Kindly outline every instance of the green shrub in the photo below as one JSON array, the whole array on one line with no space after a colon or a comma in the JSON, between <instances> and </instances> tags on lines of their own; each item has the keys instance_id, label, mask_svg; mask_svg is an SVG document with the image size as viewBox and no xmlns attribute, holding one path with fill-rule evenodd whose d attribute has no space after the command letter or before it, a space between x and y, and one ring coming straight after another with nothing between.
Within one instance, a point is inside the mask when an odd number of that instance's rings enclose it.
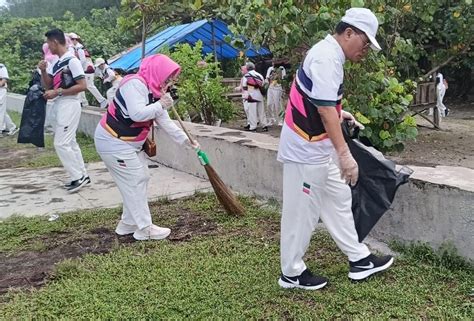
<instances>
[{"instance_id":1,"label":"green shrub","mask_svg":"<svg viewBox=\"0 0 474 321\"><path fill-rule=\"evenodd\" d=\"M198 114L207 125L213 125L219 118L223 121L227 121L232 118L234 111L233 106L224 96L228 89L221 83L222 77L218 62L214 62L212 55L208 55L203 59L207 62L204 66L197 63L203 60L202 55L202 42L198 41L193 48L188 44L183 44L176 47L174 51L170 54L171 58L181 66L181 73L179 77L179 90L180 102L178 106L178 112L182 115L187 114L194 115Z\"/></svg>"}]
</instances>

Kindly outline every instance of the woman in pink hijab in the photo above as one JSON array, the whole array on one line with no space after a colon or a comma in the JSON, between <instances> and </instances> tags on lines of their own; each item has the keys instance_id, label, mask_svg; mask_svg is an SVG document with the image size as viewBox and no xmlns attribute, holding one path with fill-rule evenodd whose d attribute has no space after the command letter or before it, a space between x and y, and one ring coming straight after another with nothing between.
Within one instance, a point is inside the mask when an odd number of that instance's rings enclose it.
<instances>
[{"instance_id":1,"label":"woman in pink hijab","mask_svg":"<svg viewBox=\"0 0 474 321\"><path fill-rule=\"evenodd\" d=\"M196 142L190 142L184 132L170 119L167 110L173 106L173 100L168 91L175 81L180 72L180 66L168 57L160 54L156 54L143 59L137 74L126 76L121 82L112 101L97 127L94 136L96 148L120 191L123 201L123 213L115 231L119 235L132 234L136 240L164 239L171 233L170 229L153 225L147 199L147 186L149 179L147 159L143 149L143 145L155 121L168 134L173 141L181 145L189 145L197 149L200 145Z\"/></svg>"},{"instance_id":2,"label":"woman in pink hijab","mask_svg":"<svg viewBox=\"0 0 474 321\"><path fill-rule=\"evenodd\" d=\"M44 56L44 60L46 60L48 64L49 65L53 64L60 58L56 55L51 53L50 49L49 48L48 43L44 42L46 43L43 43L42 48Z\"/></svg>"}]
</instances>

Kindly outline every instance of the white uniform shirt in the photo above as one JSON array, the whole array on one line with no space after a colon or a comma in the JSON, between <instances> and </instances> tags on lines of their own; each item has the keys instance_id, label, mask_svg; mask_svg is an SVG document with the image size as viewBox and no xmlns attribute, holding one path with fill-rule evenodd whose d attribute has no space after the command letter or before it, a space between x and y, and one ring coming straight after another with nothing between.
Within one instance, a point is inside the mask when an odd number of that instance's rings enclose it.
<instances>
[{"instance_id":1,"label":"white uniform shirt","mask_svg":"<svg viewBox=\"0 0 474 321\"><path fill-rule=\"evenodd\" d=\"M80 61L83 69L84 71L87 70L88 66L92 64L92 61L86 57L83 45L79 43L72 49L74 49L77 57Z\"/></svg>"},{"instance_id":2,"label":"white uniform shirt","mask_svg":"<svg viewBox=\"0 0 474 321\"><path fill-rule=\"evenodd\" d=\"M345 57L343 50L333 36L329 35L309 49L303 63L302 68L308 79L304 80L299 78L297 73L296 81L300 87L313 101L320 108L333 108L342 97L342 86L344 73L343 68ZM280 140L277 160L281 162L291 162L309 164L322 164L328 161L331 156L335 152L333 144L329 138L314 142L309 142L300 136L287 126L285 121L282 130Z\"/></svg>"},{"instance_id":3,"label":"white uniform shirt","mask_svg":"<svg viewBox=\"0 0 474 321\"><path fill-rule=\"evenodd\" d=\"M103 80L104 83L108 82L112 82L114 81L116 77L115 73L112 68L110 68L106 63L104 69L100 69L98 66L95 70L95 75Z\"/></svg>"},{"instance_id":4,"label":"white uniform shirt","mask_svg":"<svg viewBox=\"0 0 474 321\"><path fill-rule=\"evenodd\" d=\"M253 100L255 100L259 102L261 102L264 100L263 96L258 88L252 86L248 86L247 83L247 79L244 74L244 76L242 82L242 86L244 87L248 87L247 91L243 90L243 97L247 96L247 94L253 98ZM246 75L250 74L251 76L260 78L263 82L264 79L262 75L254 70L250 70Z\"/></svg>"},{"instance_id":5,"label":"white uniform shirt","mask_svg":"<svg viewBox=\"0 0 474 321\"><path fill-rule=\"evenodd\" d=\"M279 69L281 72L282 79L284 79L286 76L286 69L282 66L276 68L272 66L268 68L266 75L266 79L269 80L271 74L275 69Z\"/></svg>"},{"instance_id":6,"label":"white uniform shirt","mask_svg":"<svg viewBox=\"0 0 474 321\"><path fill-rule=\"evenodd\" d=\"M57 60L55 64L48 65L47 71L48 75L53 78L53 85L54 87L55 75L59 72L58 66L67 59L69 59L67 66L71 72L72 76L76 81L85 77L84 71L80 62L69 50L64 55ZM56 100L67 99L79 99L79 94L75 95L70 95L58 97L57 96Z\"/></svg>"},{"instance_id":7,"label":"white uniform shirt","mask_svg":"<svg viewBox=\"0 0 474 321\"><path fill-rule=\"evenodd\" d=\"M0 65L0 80L2 79L9 80L8 70L7 69L5 65L1 64ZM7 88L7 83L5 83L5 85L0 87L0 90L6 90Z\"/></svg>"},{"instance_id":8,"label":"white uniform shirt","mask_svg":"<svg viewBox=\"0 0 474 321\"><path fill-rule=\"evenodd\" d=\"M182 144L187 141L187 136L170 118L167 111L162 107L159 101L148 105L148 97L149 91L146 85L141 81L137 79L132 79L119 88L120 91L127 107L126 111L122 109L133 121L139 122L153 120L178 144ZM109 133L99 124L96 129L95 134L95 138L96 148L98 152L109 153L124 151L140 151L145 140L136 142L124 141L113 136ZM117 108L121 108L119 105Z\"/></svg>"}]
</instances>

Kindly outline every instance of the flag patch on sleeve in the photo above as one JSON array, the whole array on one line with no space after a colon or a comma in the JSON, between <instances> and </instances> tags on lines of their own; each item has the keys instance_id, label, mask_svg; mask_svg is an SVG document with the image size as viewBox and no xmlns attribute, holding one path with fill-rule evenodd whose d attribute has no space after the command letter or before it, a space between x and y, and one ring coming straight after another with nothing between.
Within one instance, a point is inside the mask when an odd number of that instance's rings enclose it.
<instances>
[{"instance_id":1,"label":"flag patch on sleeve","mask_svg":"<svg viewBox=\"0 0 474 321\"><path fill-rule=\"evenodd\" d=\"M303 192L309 195L310 194L310 190L311 186L308 184L304 182L303 185Z\"/></svg>"}]
</instances>

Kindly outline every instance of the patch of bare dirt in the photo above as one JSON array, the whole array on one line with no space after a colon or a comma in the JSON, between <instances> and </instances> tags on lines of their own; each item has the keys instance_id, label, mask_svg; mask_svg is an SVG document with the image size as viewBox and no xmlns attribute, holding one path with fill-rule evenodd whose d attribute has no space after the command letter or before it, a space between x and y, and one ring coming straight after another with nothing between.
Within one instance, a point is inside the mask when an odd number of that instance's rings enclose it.
<instances>
[{"instance_id":1,"label":"patch of bare dirt","mask_svg":"<svg viewBox=\"0 0 474 321\"><path fill-rule=\"evenodd\" d=\"M27 160L38 154L38 151L32 148L24 149L8 148L0 147L0 169L6 169L18 167L18 164L22 163L22 162ZM0 139L6 139L5 137Z\"/></svg>"},{"instance_id":2,"label":"patch of bare dirt","mask_svg":"<svg viewBox=\"0 0 474 321\"><path fill-rule=\"evenodd\" d=\"M131 235L125 236L117 236L113 230L108 228L95 228L84 234L79 235L69 232L55 232L34 240L36 244L41 244L41 249L37 250L23 251L19 253L12 254L0 253L0 295L5 294L9 288L22 289L34 287L40 287L46 283L54 271L55 265L63 260L81 257L86 254L105 254L118 247L136 242ZM178 216L176 223L170 227L172 231L168 239L173 242L181 242L188 241L197 236L212 234L217 231L217 224L197 214L184 210L173 213Z\"/></svg>"},{"instance_id":3,"label":"patch of bare dirt","mask_svg":"<svg viewBox=\"0 0 474 321\"><path fill-rule=\"evenodd\" d=\"M474 168L474 103L453 104L448 102L446 104L451 110L449 116L441 119L441 126L442 130L434 130L428 122L420 117L417 120L419 133L415 142L407 142L404 152L399 153L391 153L390 157L399 164L407 164L425 166L434 166L438 165Z\"/></svg>"}]
</instances>

